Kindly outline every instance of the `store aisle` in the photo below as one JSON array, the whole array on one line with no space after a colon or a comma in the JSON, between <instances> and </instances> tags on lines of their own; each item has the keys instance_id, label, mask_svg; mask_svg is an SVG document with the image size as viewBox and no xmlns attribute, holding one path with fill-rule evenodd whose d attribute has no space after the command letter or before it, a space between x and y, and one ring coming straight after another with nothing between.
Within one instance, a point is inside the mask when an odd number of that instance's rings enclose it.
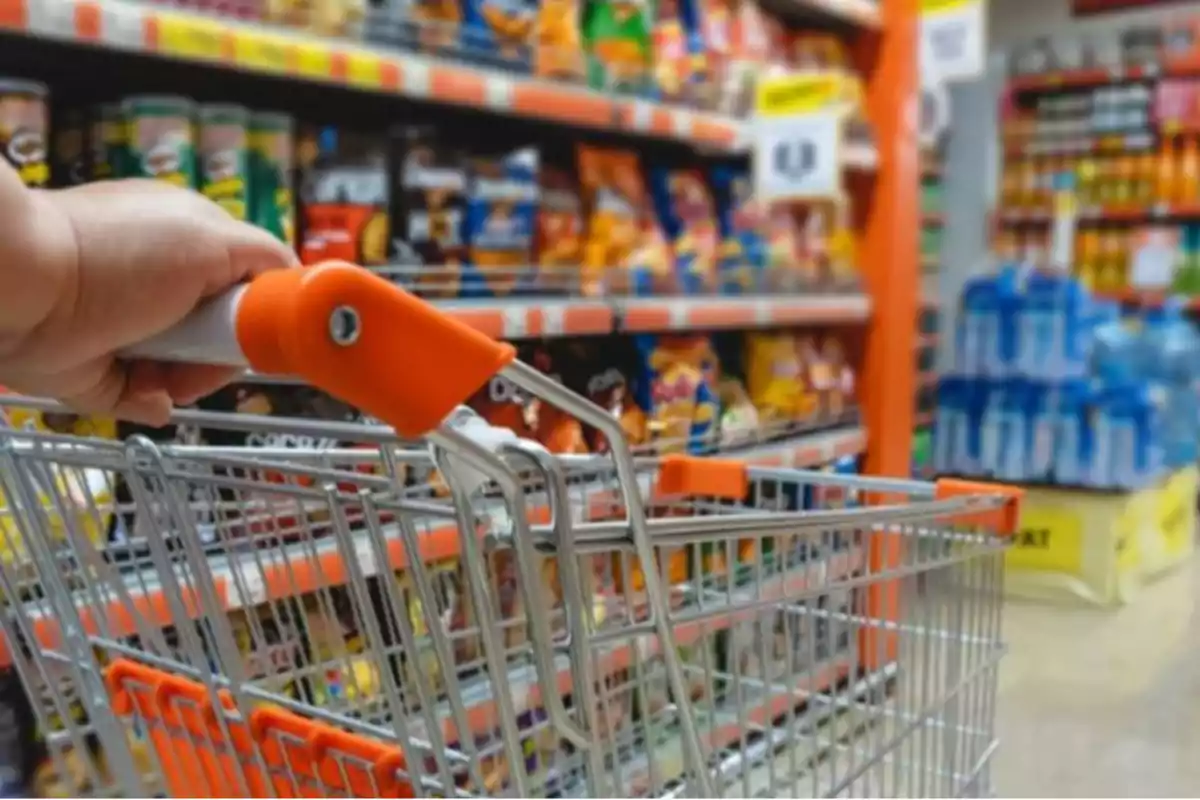
<instances>
[{"instance_id":1,"label":"store aisle","mask_svg":"<svg viewBox=\"0 0 1200 800\"><path fill-rule=\"evenodd\" d=\"M1010 650L1001 665L998 724L1002 744L993 778L999 796L1194 796L1200 784L1200 618L1195 611L1200 590L1200 554L1189 565L1147 587L1131 606L1116 612L1015 603L1006 604L1005 631Z\"/></svg>"}]
</instances>

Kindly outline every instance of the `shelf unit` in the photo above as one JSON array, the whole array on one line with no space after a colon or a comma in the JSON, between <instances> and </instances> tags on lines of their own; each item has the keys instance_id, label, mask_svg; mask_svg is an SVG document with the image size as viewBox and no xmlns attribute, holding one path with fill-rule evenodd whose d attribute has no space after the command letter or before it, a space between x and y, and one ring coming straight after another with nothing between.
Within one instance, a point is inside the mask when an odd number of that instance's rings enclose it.
<instances>
[{"instance_id":1,"label":"shelf unit","mask_svg":"<svg viewBox=\"0 0 1200 800\"><path fill-rule=\"evenodd\" d=\"M862 455L869 475L908 476L912 429L921 422L913 403L919 383L914 351L930 342L917 336L918 310L937 301L920 289L917 141L908 117L917 100L917 0L786 0L803 14L822 16L856 32L856 59L867 78L867 112L879 146L844 147L843 167L852 176L854 203L864 209L858 257L864 290L857 294L746 297L542 298L496 301L451 301L438 303L453 315L492 337L509 339L647 332L838 324L864 324L866 335L860 382L862 425L801 436L734 454L754 465L815 468L843 455ZM751 146L748 122L721 115L612 95L418 55L382 51L355 42L323 40L119 0L0 0L0 48L8 36L118 51L271 78L323 84L352 92L467 108L506 117L687 145L705 154L745 155ZM844 660L816 667L792 698L773 697L753 714L751 723L766 726L815 691L825 690L856 670L874 674L891 666L898 657L896 632L883 623L860 633L855 664ZM240 566L230 563L212 569L226 607L233 610L283 591L282 584L261 572L233 574ZM873 537L868 549L834 556L822 569L823 582L866 569L876 573L899 566L901 553L882 537ZM900 609L893 585L867 585L863 613L878 620L895 620ZM432 560L454 557L458 530L430 526L420 538L422 557ZM803 566L775 577L755 603L789 595L813 584L813 569ZM164 623L171 617L161 592L145 591L135 602L146 618ZM506 676L523 708L538 701L530 676L514 672ZM726 746L744 735L744 721L711 732L713 748ZM334 544L317 560L327 577L347 573ZM470 720L492 720L491 695L481 692L470 708ZM58 621L48 617L35 621L36 637L50 643L58 637ZM388 541L389 568L403 569L405 554L397 536ZM355 548L364 573L381 568L367 550ZM619 670L630 654L615 648L605 667ZM559 690L570 687L569 671L561 664ZM85 620L95 625L95 612L80 598ZM11 663L12 654L0 646L0 664ZM736 613L710 625L733 625ZM679 630L681 638L701 633Z\"/></svg>"}]
</instances>

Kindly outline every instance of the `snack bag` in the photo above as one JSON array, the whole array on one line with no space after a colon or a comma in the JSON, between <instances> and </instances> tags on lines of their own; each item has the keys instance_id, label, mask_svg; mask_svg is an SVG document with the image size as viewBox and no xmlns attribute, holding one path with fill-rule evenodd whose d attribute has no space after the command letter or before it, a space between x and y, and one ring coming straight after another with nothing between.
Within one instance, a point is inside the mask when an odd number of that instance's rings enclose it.
<instances>
[{"instance_id":1,"label":"snack bag","mask_svg":"<svg viewBox=\"0 0 1200 800\"><path fill-rule=\"evenodd\" d=\"M805 259L807 255L802 247L801 231L792 208L786 203L776 203L768 210L766 219L767 231L765 282L768 289L774 291L796 291L810 287L813 283L810 265Z\"/></svg>"},{"instance_id":2,"label":"snack bag","mask_svg":"<svg viewBox=\"0 0 1200 800\"><path fill-rule=\"evenodd\" d=\"M578 270L582 253L584 224L582 202L577 183L566 169L542 167L539 176L541 190L534 244L535 260L538 271L536 282L539 289L569 289L572 284L569 274Z\"/></svg>"},{"instance_id":3,"label":"snack bag","mask_svg":"<svg viewBox=\"0 0 1200 800\"><path fill-rule=\"evenodd\" d=\"M744 294L764 289L763 279L767 261L767 248L764 233L766 221L762 206L754 197L750 176L746 170L722 166L714 169L712 176L719 240L717 271L720 290L727 294Z\"/></svg>"},{"instance_id":4,"label":"snack bag","mask_svg":"<svg viewBox=\"0 0 1200 800\"><path fill-rule=\"evenodd\" d=\"M646 440L646 418L644 412L635 399L633 387L629 377L637 373L641 355L628 336L612 336L599 341L567 340L563 345L565 349L559 360L562 364L572 367L564 376L564 381L571 390L586 397L620 422L626 441L635 448ZM604 453L610 451L610 442L596 430L589 427L584 430L589 452Z\"/></svg>"},{"instance_id":5,"label":"snack bag","mask_svg":"<svg viewBox=\"0 0 1200 800\"><path fill-rule=\"evenodd\" d=\"M708 449L715 434L718 409L716 394L710 380L713 358L710 344L704 337L662 338L651 335L639 335L634 339L643 357L642 372L636 388L638 402L646 412L648 437L657 444L660 452L680 452L703 453Z\"/></svg>"},{"instance_id":6,"label":"snack bag","mask_svg":"<svg viewBox=\"0 0 1200 800\"><path fill-rule=\"evenodd\" d=\"M587 64L587 83L593 88L610 92L614 91L644 95L650 91L653 60L651 41L651 28L654 17L652 3L645 0L584 0L582 27Z\"/></svg>"},{"instance_id":7,"label":"snack bag","mask_svg":"<svg viewBox=\"0 0 1200 800\"><path fill-rule=\"evenodd\" d=\"M411 11L417 32L418 47L423 51L434 53L457 52L460 38L459 32L463 15L458 0L414 0Z\"/></svg>"},{"instance_id":8,"label":"snack bag","mask_svg":"<svg viewBox=\"0 0 1200 800\"><path fill-rule=\"evenodd\" d=\"M470 407L491 425L510 429L520 437L533 439L536 435L529 409L531 399L505 377L498 375L491 378L484 387L469 402Z\"/></svg>"},{"instance_id":9,"label":"snack bag","mask_svg":"<svg viewBox=\"0 0 1200 800\"><path fill-rule=\"evenodd\" d=\"M401 267L411 283L425 296L444 298L458 295L466 251L463 236L466 211L467 169L461 153L439 141L437 132L430 127L400 126L391 131L391 220L390 263Z\"/></svg>"},{"instance_id":10,"label":"snack bag","mask_svg":"<svg viewBox=\"0 0 1200 800\"><path fill-rule=\"evenodd\" d=\"M715 215L711 196L699 170L671 170L657 167L652 174L653 195L660 219L672 248L679 286L686 294L703 294L715 292L718 287L717 265L718 255L718 239Z\"/></svg>"},{"instance_id":11,"label":"snack bag","mask_svg":"<svg viewBox=\"0 0 1200 800\"><path fill-rule=\"evenodd\" d=\"M466 58L472 61L483 61L528 72L531 66L531 48L538 10L535 0L462 0L461 39Z\"/></svg>"},{"instance_id":12,"label":"snack bag","mask_svg":"<svg viewBox=\"0 0 1200 800\"><path fill-rule=\"evenodd\" d=\"M589 452L582 424L568 413L538 399L534 398L529 405L529 412L536 439L551 452L566 454L581 454ZM534 351L528 362L552 379L559 383L563 382L563 378L550 351L544 346L538 346Z\"/></svg>"},{"instance_id":13,"label":"snack bag","mask_svg":"<svg viewBox=\"0 0 1200 800\"><path fill-rule=\"evenodd\" d=\"M298 155L301 167L302 231L299 250L302 263L311 264L331 259L339 259L366 266L382 266L388 263L389 224L388 219L389 193L388 172L382 143L374 138L327 127L303 130L298 146Z\"/></svg>"},{"instance_id":14,"label":"snack bag","mask_svg":"<svg viewBox=\"0 0 1200 800\"><path fill-rule=\"evenodd\" d=\"M742 381L732 377L725 377L720 380L717 391L721 409L720 424L720 447L725 448L745 446L755 442L759 425L759 413Z\"/></svg>"},{"instance_id":15,"label":"snack bag","mask_svg":"<svg viewBox=\"0 0 1200 800\"><path fill-rule=\"evenodd\" d=\"M639 295L668 292L673 283L671 257L664 238L647 200L636 154L583 146L578 151L580 177L588 219L583 251L583 288L585 294L624 293Z\"/></svg>"},{"instance_id":16,"label":"snack bag","mask_svg":"<svg viewBox=\"0 0 1200 800\"><path fill-rule=\"evenodd\" d=\"M535 73L542 77L580 81L585 75L585 64L580 32L581 16L580 0L541 0L538 10L535 34Z\"/></svg>"},{"instance_id":17,"label":"snack bag","mask_svg":"<svg viewBox=\"0 0 1200 800\"><path fill-rule=\"evenodd\" d=\"M804 367L792 337L786 333L773 332L746 334L746 387L763 424L786 427L796 420L810 416L815 407L815 398L806 391Z\"/></svg>"},{"instance_id":18,"label":"snack bag","mask_svg":"<svg viewBox=\"0 0 1200 800\"><path fill-rule=\"evenodd\" d=\"M496 158L478 157L469 160L463 237L467 255L462 277L462 295L468 297L503 297L519 289L530 289L532 283L533 245L538 206L538 151L530 146Z\"/></svg>"},{"instance_id":19,"label":"snack bag","mask_svg":"<svg viewBox=\"0 0 1200 800\"><path fill-rule=\"evenodd\" d=\"M703 43L695 0L658 0L652 37L654 56L654 80L658 98L667 101L681 101L693 97L704 66Z\"/></svg>"}]
</instances>

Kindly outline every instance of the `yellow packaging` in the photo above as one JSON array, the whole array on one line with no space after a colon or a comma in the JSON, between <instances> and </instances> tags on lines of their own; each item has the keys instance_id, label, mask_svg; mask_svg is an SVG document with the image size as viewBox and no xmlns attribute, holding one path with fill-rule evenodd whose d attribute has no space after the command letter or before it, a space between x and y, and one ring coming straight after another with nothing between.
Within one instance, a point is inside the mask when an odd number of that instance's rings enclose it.
<instances>
[{"instance_id":1,"label":"yellow packaging","mask_svg":"<svg viewBox=\"0 0 1200 800\"><path fill-rule=\"evenodd\" d=\"M792 335L784 333L755 333L746 335L746 385L751 399L765 424L784 421L791 422L809 418L816 410L815 399L805 384L806 377L803 364Z\"/></svg>"}]
</instances>

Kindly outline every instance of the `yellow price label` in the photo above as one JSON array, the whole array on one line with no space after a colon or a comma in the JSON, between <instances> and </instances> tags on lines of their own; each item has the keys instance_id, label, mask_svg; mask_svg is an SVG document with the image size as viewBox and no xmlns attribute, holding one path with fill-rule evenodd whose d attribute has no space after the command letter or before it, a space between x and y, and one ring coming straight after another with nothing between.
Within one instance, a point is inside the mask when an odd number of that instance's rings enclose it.
<instances>
[{"instance_id":1,"label":"yellow price label","mask_svg":"<svg viewBox=\"0 0 1200 800\"><path fill-rule=\"evenodd\" d=\"M290 70L292 42L282 37L260 32L237 30L234 35L234 49L235 63L239 66L261 72L278 73L286 73Z\"/></svg>"},{"instance_id":2,"label":"yellow price label","mask_svg":"<svg viewBox=\"0 0 1200 800\"><path fill-rule=\"evenodd\" d=\"M224 59L224 39L229 29L216 21L167 13L158 15L158 51L163 54L186 58L218 61Z\"/></svg>"},{"instance_id":3,"label":"yellow price label","mask_svg":"<svg viewBox=\"0 0 1200 800\"><path fill-rule=\"evenodd\" d=\"M956 10L968 7L980 2L980 0L921 0L920 9L920 14L938 14Z\"/></svg>"},{"instance_id":4,"label":"yellow price label","mask_svg":"<svg viewBox=\"0 0 1200 800\"><path fill-rule=\"evenodd\" d=\"M349 85L365 88L376 89L380 88L382 80L382 59L374 54L362 52L348 52L346 56L346 78Z\"/></svg>"},{"instance_id":5,"label":"yellow price label","mask_svg":"<svg viewBox=\"0 0 1200 800\"><path fill-rule=\"evenodd\" d=\"M1083 546L1083 522L1078 512L1067 507L1038 504L1026 504L1021 513L1020 525L1014 536L1014 546L1007 552L1008 567L1019 569L1078 574L1082 566Z\"/></svg>"},{"instance_id":6,"label":"yellow price label","mask_svg":"<svg viewBox=\"0 0 1200 800\"><path fill-rule=\"evenodd\" d=\"M328 81L332 75L332 52L329 47L321 44L305 42L297 45L297 71L300 76Z\"/></svg>"},{"instance_id":7,"label":"yellow price label","mask_svg":"<svg viewBox=\"0 0 1200 800\"><path fill-rule=\"evenodd\" d=\"M765 79L759 82L756 92L756 111L760 116L777 117L808 114L827 110L844 102L844 81L842 76L836 73L814 73L808 74L798 74L782 77Z\"/></svg>"}]
</instances>

